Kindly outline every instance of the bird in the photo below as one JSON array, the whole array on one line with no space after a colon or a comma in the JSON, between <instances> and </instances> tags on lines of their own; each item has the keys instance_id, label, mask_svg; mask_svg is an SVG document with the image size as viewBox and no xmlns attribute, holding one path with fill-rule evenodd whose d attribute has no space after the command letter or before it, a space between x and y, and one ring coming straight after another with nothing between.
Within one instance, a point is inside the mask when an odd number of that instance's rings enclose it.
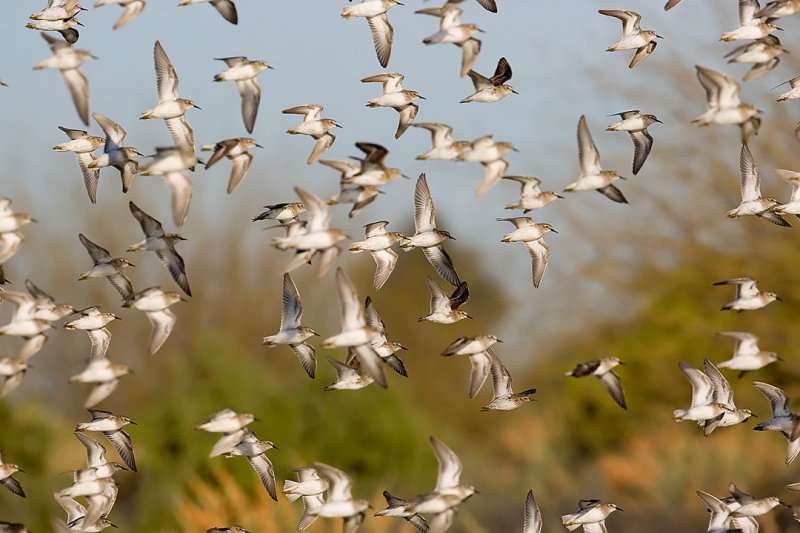
<instances>
[{"instance_id":1,"label":"bird","mask_svg":"<svg viewBox=\"0 0 800 533\"><path fill-rule=\"evenodd\" d=\"M340 306L340 314L341 332L322 341L325 348L343 347L352 347L359 362L370 376L382 387L387 387L386 380L381 364L381 359L371 347L370 342L379 332L375 327L371 327L367 324L363 308L358 297L355 287L349 277L339 266L336 272L336 283Z\"/></svg>"},{"instance_id":2,"label":"bird","mask_svg":"<svg viewBox=\"0 0 800 533\"><path fill-rule=\"evenodd\" d=\"M749 332L725 331L716 334L734 339L734 353L731 359L722 362L717 365L720 368L728 368L740 371L739 377L742 377L745 373L763 368L767 365L781 359L775 352L763 351L758 348L758 337Z\"/></svg>"},{"instance_id":3,"label":"bird","mask_svg":"<svg viewBox=\"0 0 800 533\"><path fill-rule=\"evenodd\" d=\"M295 135L300 134L308 135L315 139L315 144L313 149L307 160L307 164L311 164L315 161L330 148L335 140L335 136L328 131L335 127L340 127L335 120L321 117L322 106L314 104L306 104L282 110L282 114L300 114L304 115L303 120L297 127L287 130L287 133Z\"/></svg>"},{"instance_id":4,"label":"bird","mask_svg":"<svg viewBox=\"0 0 800 533\"><path fill-rule=\"evenodd\" d=\"M323 492L328 489L329 484L327 480L320 477L317 472L313 467L300 467L288 469L296 474L298 481L289 480L285 480L283 492L289 501L294 501L299 498L302 498L304 510L298 523L297 530L302 531L310 526L318 517L313 511L324 503Z\"/></svg>"},{"instance_id":5,"label":"bird","mask_svg":"<svg viewBox=\"0 0 800 533\"><path fill-rule=\"evenodd\" d=\"M734 79L723 73L704 67L696 65L697 76L706 93L707 111L693 118L692 122L704 127L713 123L722 124L735 124L740 126L742 143L746 144L750 137L757 132L760 122L760 118L756 116L759 110L756 106L742 102L739 96L740 86Z\"/></svg>"},{"instance_id":6,"label":"bird","mask_svg":"<svg viewBox=\"0 0 800 533\"><path fill-rule=\"evenodd\" d=\"M255 147L264 148L252 138L233 138L220 141L213 145L202 145L201 151L211 151L214 153L204 165L207 170L223 157L227 157L231 161L232 167L227 189L228 194L232 193L245 176L248 171L253 158L249 150Z\"/></svg>"},{"instance_id":7,"label":"bird","mask_svg":"<svg viewBox=\"0 0 800 533\"><path fill-rule=\"evenodd\" d=\"M617 18L622 21L622 34L621 38L606 50L611 51L635 49L636 51L628 67L632 68L649 56L655 49L657 45L656 38L662 38L655 31L649 30L641 30L640 25L641 15L633 11L628 10L610 9L600 9L598 13Z\"/></svg>"},{"instance_id":8,"label":"bird","mask_svg":"<svg viewBox=\"0 0 800 533\"><path fill-rule=\"evenodd\" d=\"M257 115L261 96L261 88L256 79L257 75L264 70L273 68L264 60L251 60L243 56L222 58L214 58L225 62L229 69L215 76L213 81L235 81L242 100L241 110L245 127L248 133L252 133Z\"/></svg>"},{"instance_id":9,"label":"bird","mask_svg":"<svg viewBox=\"0 0 800 533\"><path fill-rule=\"evenodd\" d=\"M365 240L352 243L349 248L350 252L358 253L362 251L368 251L376 264L376 270L373 279L373 286L377 291L383 286L390 276L398 260L398 254L390 247L406 238L401 233L385 231L389 221L379 221L365 225Z\"/></svg>"},{"instance_id":10,"label":"bird","mask_svg":"<svg viewBox=\"0 0 800 533\"><path fill-rule=\"evenodd\" d=\"M391 517L395 516L400 517L415 527L419 531L423 533L429 531L430 527L426 520L420 514L414 513L412 514L407 511L408 502L405 500L392 495L389 491L384 490L383 495L387 503L387 508L375 513L375 516L387 516Z\"/></svg>"},{"instance_id":11,"label":"bird","mask_svg":"<svg viewBox=\"0 0 800 533\"><path fill-rule=\"evenodd\" d=\"M612 512L624 510L612 503L603 503L599 500L579 500L579 512L562 516L562 523L568 530L572 531L582 526L593 524L599 524L599 529L596 531L605 531L604 521ZM584 531L589 531L585 528Z\"/></svg>"},{"instance_id":12,"label":"bird","mask_svg":"<svg viewBox=\"0 0 800 533\"><path fill-rule=\"evenodd\" d=\"M471 69L466 73L472 81L474 88L474 93L460 101L460 103L479 102L489 103L498 101L511 93L518 94L511 86L505 83L512 78L512 71L510 65L505 57L501 57L497 64L494 74L491 78L486 77Z\"/></svg>"},{"instance_id":13,"label":"bird","mask_svg":"<svg viewBox=\"0 0 800 533\"><path fill-rule=\"evenodd\" d=\"M118 4L123 8L123 13L113 26L113 29L116 30L127 24L139 15L146 5L146 0L99 0L93 5L96 7L100 7L105 5Z\"/></svg>"},{"instance_id":14,"label":"bird","mask_svg":"<svg viewBox=\"0 0 800 533\"><path fill-rule=\"evenodd\" d=\"M797 76L783 83L789 83L790 87L790 90L778 96L777 101L784 101L789 99L800 98L800 76Z\"/></svg>"},{"instance_id":15,"label":"bird","mask_svg":"<svg viewBox=\"0 0 800 533\"><path fill-rule=\"evenodd\" d=\"M283 226L297 221L300 214L306 211L305 206L300 202L281 202L283 203L270 204L264 206L264 211L251 220L256 221L269 219L278 221Z\"/></svg>"},{"instance_id":16,"label":"bird","mask_svg":"<svg viewBox=\"0 0 800 533\"><path fill-rule=\"evenodd\" d=\"M681 361L679 367L691 384L692 390L692 395L690 407L683 410L679 409L673 411L673 417L676 421L693 420L699 423L711 421L715 423L715 419L721 419L731 408L719 401L720 397L714 394L715 385L710 376L689 364Z\"/></svg>"},{"instance_id":17,"label":"bird","mask_svg":"<svg viewBox=\"0 0 800 533\"><path fill-rule=\"evenodd\" d=\"M250 413L238 413L230 408L226 408L209 415L209 421L194 427L207 432L222 433L222 435L213 446L209 454L209 459L223 454L229 451L235 446L241 442L248 430L246 426L256 420L255 416Z\"/></svg>"},{"instance_id":18,"label":"bird","mask_svg":"<svg viewBox=\"0 0 800 533\"><path fill-rule=\"evenodd\" d=\"M509 142L500 142L494 141L492 135L486 135L475 140L457 156L457 160L462 161L476 161L481 163L484 168L484 174L483 179L476 192L476 196L480 196L498 183L507 170L509 163L503 156L508 153L517 149Z\"/></svg>"},{"instance_id":19,"label":"bird","mask_svg":"<svg viewBox=\"0 0 800 533\"><path fill-rule=\"evenodd\" d=\"M757 289L757 281L751 278L743 277L721 281L714 283L715 286L724 285L736 285L736 295L734 300L724 305L720 310L733 310L740 312L747 310L754 310L762 308L775 300L782 301L782 299L772 292L763 292Z\"/></svg>"},{"instance_id":20,"label":"bird","mask_svg":"<svg viewBox=\"0 0 800 533\"><path fill-rule=\"evenodd\" d=\"M713 432L717 427L725 427L730 426L744 422L754 414L749 409L737 408L733 400L734 394L729 382L711 361L704 359L704 374L709 377L713 388L712 398L712 402L721 404L727 407L720 417L708 420L702 422L698 421L699 425L704 428L704 435L707 436Z\"/></svg>"},{"instance_id":21,"label":"bird","mask_svg":"<svg viewBox=\"0 0 800 533\"><path fill-rule=\"evenodd\" d=\"M507 205L504 209L523 209L524 213L543 207L556 200L563 197L556 192L552 191L541 191L540 187L541 183L540 179L535 177L519 175L504 175L502 179L512 180L520 183L520 201L514 204Z\"/></svg>"},{"instance_id":22,"label":"bird","mask_svg":"<svg viewBox=\"0 0 800 533\"><path fill-rule=\"evenodd\" d=\"M413 101L420 98L425 99L417 91L407 90L403 89L401 84L404 76L398 73L382 73L361 79L361 83L369 83L374 82L383 83L382 96L368 100L367 107L390 107L395 109L400 115L397 129L395 133L395 139L399 138L407 129L417 115L418 107Z\"/></svg>"},{"instance_id":23,"label":"bird","mask_svg":"<svg viewBox=\"0 0 800 533\"><path fill-rule=\"evenodd\" d=\"M185 269L184 259L175 251L175 244L185 238L177 234L163 232L163 227L160 222L146 213L131 201L129 205L130 211L139 223L145 235L145 239L129 247L127 251L154 251L162 263L166 267L177 284L187 295L191 296L191 291Z\"/></svg>"},{"instance_id":24,"label":"bird","mask_svg":"<svg viewBox=\"0 0 800 533\"><path fill-rule=\"evenodd\" d=\"M78 311L80 317L64 324L64 327L68 329L77 329L86 331L91 342L91 359L104 358L110 344L111 334L106 327L111 321L119 319L115 314L107 312L102 312L98 306L93 306Z\"/></svg>"},{"instance_id":25,"label":"bird","mask_svg":"<svg viewBox=\"0 0 800 533\"><path fill-rule=\"evenodd\" d=\"M336 518L341 517L344 523L344 531L351 532L355 531L364 519L364 512L369 506L369 501L362 499L354 499L351 492L352 480L346 473L339 469L320 462L313 462L312 466L320 476L329 482L328 497L324 503L311 512L316 516Z\"/></svg>"},{"instance_id":26,"label":"bird","mask_svg":"<svg viewBox=\"0 0 800 533\"><path fill-rule=\"evenodd\" d=\"M774 0L765 4L765 6L756 12L754 16L756 18L767 18L771 20L791 15L800 11L800 2L797 0Z\"/></svg>"},{"instance_id":27,"label":"bird","mask_svg":"<svg viewBox=\"0 0 800 533\"><path fill-rule=\"evenodd\" d=\"M129 424L136 424L129 417L115 415L109 411L97 410L89 409L92 420L88 422L79 423L76 427L75 431L95 431L102 432L104 436L120 456L128 467L133 471L137 471L132 443L130 436L122 428Z\"/></svg>"},{"instance_id":28,"label":"bird","mask_svg":"<svg viewBox=\"0 0 800 533\"><path fill-rule=\"evenodd\" d=\"M56 21L71 18L78 14L83 8L77 2L77 0L50 0L47 7L43 10L30 15L29 18L33 20L37 20Z\"/></svg>"},{"instance_id":29,"label":"bird","mask_svg":"<svg viewBox=\"0 0 800 533\"><path fill-rule=\"evenodd\" d=\"M94 265L77 279L82 280L98 277L105 277L120 294L124 301L134 293L130 279L122 272L122 269L134 266L127 259L121 258L112 258L111 254L104 248L96 244L81 233L78 236L80 241L86 249Z\"/></svg>"},{"instance_id":30,"label":"bird","mask_svg":"<svg viewBox=\"0 0 800 533\"><path fill-rule=\"evenodd\" d=\"M340 362L328 356L327 359L336 372L336 381L328 385L324 388L325 391L336 390L359 390L369 385L375 381L371 375L361 364L358 358L354 356L349 363Z\"/></svg>"},{"instance_id":31,"label":"bird","mask_svg":"<svg viewBox=\"0 0 800 533\"><path fill-rule=\"evenodd\" d=\"M33 300L33 317L50 321L54 321L59 320L73 313L75 310L73 306L69 304L57 304L54 298L46 292L34 284L30 279L25 279L25 285L26 289Z\"/></svg>"},{"instance_id":32,"label":"bird","mask_svg":"<svg viewBox=\"0 0 800 533\"><path fill-rule=\"evenodd\" d=\"M130 368L126 365L119 363L113 363L104 355L91 358L88 363L85 369L80 373L71 377L69 382L88 383L92 383L96 384L92 390L84 403L84 407L88 409L105 399L115 391L119 383L119 378L130 373Z\"/></svg>"},{"instance_id":33,"label":"bird","mask_svg":"<svg viewBox=\"0 0 800 533\"><path fill-rule=\"evenodd\" d=\"M23 472L18 465L11 463L4 463L0 455L0 484L15 494L22 497L26 497L25 493L20 484L14 477L12 477L15 472Z\"/></svg>"},{"instance_id":34,"label":"bird","mask_svg":"<svg viewBox=\"0 0 800 533\"><path fill-rule=\"evenodd\" d=\"M758 12L760 8L758 0L739 0L738 4L739 20L740 26L734 30L723 33L720 39L724 41L739 40L752 40L762 38L778 29L776 25L770 22L761 21Z\"/></svg>"},{"instance_id":35,"label":"bird","mask_svg":"<svg viewBox=\"0 0 800 533\"><path fill-rule=\"evenodd\" d=\"M452 43L462 49L460 76L464 77L472 67L481 49L481 41L473 36L482 31L477 24L461 24L460 17L462 11L455 1L447 1L443 6L435 8L428 8L414 11L418 14L432 15L440 18L439 31L423 40L426 45L441 43Z\"/></svg>"},{"instance_id":36,"label":"bird","mask_svg":"<svg viewBox=\"0 0 800 533\"><path fill-rule=\"evenodd\" d=\"M607 131L627 131L634 145L634 154L632 171L635 176L642 167L652 148L653 143L653 139L647 130L648 125L656 122L662 123L655 115L649 114L641 114L638 109L634 110L617 113L622 120L607 127Z\"/></svg>"},{"instance_id":37,"label":"bird","mask_svg":"<svg viewBox=\"0 0 800 533\"><path fill-rule=\"evenodd\" d=\"M52 68L60 70L65 83L70 92L74 104L79 116L84 124L89 125L89 92L88 79L80 67L83 63L94 57L92 53L86 50L73 49L69 42L54 38L43 32L42 36L49 44L54 56L36 64L33 69L41 69Z\"/></svg>"},{"instance_id":38,"label":"bird","mask_svg":"<svg viewBox=\"0 0 800 533\"><path fill-rule=\"evenodd\" d=\"M754 215L780 226L789 227L790 225L782 216L773 210L779 203L775 198L761 196L761 181L757 166L747 144L743 144L740 157L740 175L741 201L739 206L732 210L728 211L727 216L731 218L747 215Z\"/></svg>"},{"instance_id":39,"label":"bird","mask_svg":"<svg viewBox=\"0 0 800 533\"><path fill-rule=\"evenodd\" d=\"M430 295L430 310L428 315L418 318L418 322L422 322L426 321L444 324L451 324L456 322L465 318L472 318L468 313L457 309L469 299L469 289L466 281L461 282L449 297L435 282L426 276L426 282Z\"/></svg>"},{"instance_id":40,"label":"bird","mask_svg":"<svg viewBox=\"0 0 800 533\"><path fill-rule=\"evenodd\" d=\"M608 356L578 364L572 371L566 373L565 375L578 378L590 375L594 375L602 384L609 393L616 403L626 410L627 406L621 381L618 375L614 372L613 368L623 363L617 356Z\"/></svg>"},{"instance_id":41,"label":"bird","mask_svg":"<svg viewBox=\"0 0 800 533\"><path fill-rule=\"evenodd\" d=\"M305 341L312 336L319 334L311 328L301 325L302 315L302 302L295 283L288 272L283 274L283 289L281 319L278 333L264 338L262 343L270 348L279 344L284 344L288 345L309 376L314 379L316 370L316 357L314 348Z\"/></svg>"},{"instance_id":42,"label":"bird","mask_svg":"<svg viewBox=\"0 0 800 533\"><path fill-rule=\"evenodd\" d=\"M140 118L145 120L160 118L164 120L175 145L180 151L194 153L195 147L193 131L185 117L185 112L190 109L199 107L191 100L178 97L178 78L174 68L160 42L156 41L154 47L154 59L159 103L156 107L143 112Z\"/></svg>"},{"instance_id":43,"label":"bird","mask_svg":"<svg viewBox=\"0 0 800 533\"><path fill-rule=\"evenodd\" d=\"M443 356L462 355L468 356L471 365L469 397L471 399L475 397L482 387L490 373L492 362L492 357L488 349L497 342L502 342L494 335L478 335L470 336L460 337L451 343L442 353Z\"/></svg>"},{"instance_id":44,"label":"bird","mask_svg":"<svg viewBox=\"0 0 800 533\"><path fill-rule=\"evenodd\" d=\"M173 221L177 226L182 226L186 218L194 187L193 182L187 171L193 169L198 161L194 151L187 151L181 148L174 147L156 147L156 153L150 156L153 160L141 167L141 175L145 176L156 175L162 175L170 191L171 203L171 209Z\"/></svg>"},{"instance_id":45,"label":"bird","mask_svg":"<svg viewBox=\"0 0 800 533\"><path fill-rule=\"evenodd\" d=\"M74 152L84 180L84 184L91 202L96 204L96 199L99 176L99 168L90 169L88 165L95 160L94 151L105 143L105 139L101 137L93 136L88 135L88 131L66 128L59 125L59 129L66 133L70 141L55 146L53 149L57 151L70 151Z\"/></svg>"},{"instance_id":46,"label":"bird","mask_svg":"<svg viewBox=\"0 0 800 533\"><path fill-rule=\"evenodd\" d=\"M620 190L611 183L621 177L616 171L605 171L600 168L599 154L586 123L585 115L581 115L577 129L578 151L581 173L577 181L567 186L564 191L596 190L615 202L627 203L626 199Z\"/></svg>"},{"instance_id":47,"label":"bird","mask_svg":"<svg viewBox=\"0 0 800 533\"><path fill-rule=\"evenodd\" d=\"M789 202L777 205L773 208L773 212L779 215L788 214L794 214L800 219L800 173L793 171L782 169L775 169L775 173L791 186L792 190Z\"/></svg>"},{"instance_id":48,"label":"bird","mask_svg":"<svg viewBox=\"0 0 800 533\"><path fill-rule=\"evenodd\" d=\"M728 490L735 501L736 505L728 506L733 507L731 515L735 517L753 517L765 514L779 505L785 506L787 505L778 498L773 496L762 498L756 498L749 494L743 492L737 488L732 481L728 486Z\"/></svg>"},{"instance_id":49,"label":"bird","mask_svg":"<svg viewBox=\"0 0 800 533\"><path fill-rule=\"evenodd\" d=\"M517 408L527 402L533 400L532 396L536 391L536 389L528 389L519 393L514 393L511 386L512 380L510 373L502 362L490 347L487 351L491 360L491 371L493 396L492 401L481 409L481 411L496 410L512 410Z\"/></svg>"},{"instance_id":50,"label":"bird","mask_svg":"<svg viewBox=\"0 0 800 533\"><path fill-rule=\"evenodd\" d=\"M108 118L98 113L92 113L92 116L104 132L106 136L103 155L86 165L90 169L97 169L108 166L113 166L119 170L121 176L123 193L127 192L132 185L138 171L138 162L130 158L136 155L142 155L138 150L132 147L123 147L122 144L127 134L120 125Z\"/></svg>"},{"instance_id":51,"label":"bird","mask_svg":"<svg viewBox=\"0 0 800 533\"><path fill-rule=\"evenodd\" d=\"M446 281L457 287L461 282L450 257L444 249L441 244L447 238L454 239L449 232L437 229L435 222L435 208L427 182L425 173L421 173L416 183L414 199L414 216L415 232L413 236L407 239L400 245L404 250L408 251L414 248L421 248L432 267Z\"/></svg>"},{"instance_id":52,"label":"bird","mask_svg":"<svg viewBox=\"0 0 800 533\"><path fill-rule=\"evenodd\" d=\"M444 123L419 122L410 124L412 126L426 129L431 132L431 149L424 154L417 156L416 159L421 160L435 159L456 160L466 150L470 148L470 143L467 141L454 141L452 137L452 127Z\"/></svg>"},{"instance_id":53,"label":"bird","mask_svg":"<svg viewBox=\"0 0 800 533\"><path fill-rule=\"evenodd\" d=\"M769 401L771 412L771 418L756 425L753 430L762 431L770 430L780 432L788 442L787 455L785 463L790 465L800 452L800 424L798 424L798 415L792 413L789 407L789 397L783 390L773 385L759 381L754 381L753 386Z\"/></svg>"},{"instance_id":54,"label":"bird","mask_svg":"<svg viewBox=\"0 0 800 533\"><path fill-rule=\"evenodd\" d=\"M271 441L259 439L253 431L246 429L242 440L223 454L227 457L240 456L244 456L259 477L263 485L272 499L277 501L275 478L273 466L271 462L265 453L270 449L278 449Z\"/></svg>"},{"instance_id":55,"label":"bird","mask_svg":"<svg viewBox=\"0 0 800 533\"><path fill-rule=\"evenodd\" d=\"M232 0L181 0L178 6L182 6L206 2L210 3L220 14L227 21L234 25L238 24L238 16L235 4Z\"/></svg>"},{"instance_id":56,"label":"bird","mask_svg":"<svg viewBox=\"0 0 800 533\"><path fill-rule=\"evenodd\" d=\"M345 184L355 184L364 186L371 185L378 186L387 184L403 176L400 169L386 167L384 161L389 151L383 146L375 143L355 142L356 146L366 155L362 158L351 157L360 164L357 172L354 166L347 166L347 172L341 164L334 167L342 172L341 182ZM329 166L335 166L328 160L320 162Z\"/></svg>"},{"instance_id":57,"label":"bird","mask_svg":"<svg viewBox=\"0 0 800 533\"><path fill-rule=\"evenodd\" d=\"M760 77L775 68L780 60L779 55L787 51L783 48L779 39L773 35L768 35L759 39L742 45L736 48L723 57L729 58L728 63L753 63L753 65L743 78L743 82Z\"/></svg>"},{"instance_id":58,"label":"bird","mask_svg":"<svg viewBox=\"0 0 800 533\"><path fill-rule=\"evenodd\" d=\"M151 333L148 345L148 353L153 356L162 346L173 330L177 317L168 309L171 305L185 300L178 292L166 292L162 290L157 285L135 293L125 300L123 307L139 310L145 313L151 325Z\"/></svg>"},{"instance_id":59,"label":"bird","mask_svg":"<svg viewBox=\"0 0 800 533\"><path fill-rule=\"evenodd\" d=\"M403 362L394 354L400 350L407 349L398 342L389 341L386 336L386 327L384 322L377 310L371 297L367 296L365 300L364 309L365 319L367 327L376 330L377 334L371 339L369 344L378 356L393 370L406 378L407 374ZM350 357L350 353L348 353L348 358Z\"/></svg>"},{"instance_id":60,"label":"bird","mask_svg":"<svg viewBox=\"0 0 800 533\"><path fill-rule=\"evenodd\" d=\"M377 57L379 62L382 67L386 67L389 61L392 49L393 39L393 28L388 19L387 11L397 5L404 5L396 0L361 0L360 3L342 8L342 17L348 20L357 17L365 17L370 27Z\"/></svg>"},{"instance_id":61,"label":"bird","mask_svg":"<svg viewBox=\"0 0 800 533\"><path fill-rule=\"evenodd\" d=\"M0 357L0 386L0 398L9 394L19 386L23 378L29 367L28 361L41 350L48 337L42 334L38 334L25 340L22 346L14 358L6 357Z\"/></svg>"},{"instance_id":62,"label":"bird","mask_svg":"<svg viewBox=\"0 0 800 533\"><path fill-rule=\"evenodd\" d=\"M529 253L532 259L532 279L534 287L538 289L549 260L550 248L544 241L543 238L546 233L551 231L557 233L549 223L536 223L529 217L512 217L510 218L497 218L497 221L508 221L515 225L516 230L503 236L502 242L506 243L515 242L523 242Z\"/></svg>"}]
</instances>

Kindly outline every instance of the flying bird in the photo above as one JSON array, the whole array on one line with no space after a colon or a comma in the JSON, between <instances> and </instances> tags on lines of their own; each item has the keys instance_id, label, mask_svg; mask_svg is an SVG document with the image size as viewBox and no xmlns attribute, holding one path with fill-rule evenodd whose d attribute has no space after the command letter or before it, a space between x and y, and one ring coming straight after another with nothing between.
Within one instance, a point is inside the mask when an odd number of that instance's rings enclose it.
<instances>
[{"instance_id":1,"label":"flying bird","mask_svg":"<svg viewBox=\"0 0 800 533\"><path fill-rule=\"evenodd\" d=\"M214 59L224 61L229 69L215 76L213 81L235 81L242 100L241 108L243 120L248 133L252 133L259 107L262 89L255 78L261 71L273 68L262 60L250 60L242 55L237 57L219 58Z\"/></svg>"}]
</instances>

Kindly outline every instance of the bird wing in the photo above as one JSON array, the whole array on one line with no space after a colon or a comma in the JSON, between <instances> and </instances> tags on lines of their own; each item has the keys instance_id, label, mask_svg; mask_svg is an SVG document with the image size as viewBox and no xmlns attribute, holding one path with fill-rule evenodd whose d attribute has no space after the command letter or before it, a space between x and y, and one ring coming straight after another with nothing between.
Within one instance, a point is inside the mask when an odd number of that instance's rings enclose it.
<instances>
[{"instance_id":1,"label":"bird wing","mask_svg":"<svg viewBox=\"0 0 800 533\"><path fill-rule=\"evenodd\" d=\"M149 344L149 352L151 356L159 350L171 333L177 319L175 315L168 309L162 309L164 310L148 312L146 314L152 326Z\"/></svg>"},{"instance_id":2,"label":"bird wing","mask_svg":"<svg viewBox=\"0 0 800 533\"><path fill-rule=\"evenodd\" d=\"M154 61L157 83L157 89L159 101L160 102L178 99L178 78L176 72L161 44L160 41L156 41L154 47Z\"/></svg>"},{"instance_id":3,"label":"bird wing","mask_svg":"<svg viewBox=\"0 0 800 533\"><path fill-rule=\"evenodd\" d=\"M243 120L248 133L252 133L258 111L261 95L261 87L254 77L249 79L236 81L236 85L241 96L242 102L241 108Z\"/></svg>"},{"instance_id":4,"label":"bird wing","mask_svg":"<svg viewBox=\"0 0 800 533\"><path fill-rule=\"evenodd\" d=\"M582 174L589 175L601 172L599 153L593 140L590 132L586 123L585 115L582 115L579 121L577 132L579 158Z\"/></svg>"},{"instance_id":5,"label":"bird wing","mask_svg":"<svg viewBox=\"0 0 800 533\"><path fill-rule=\"evenodd\" d=\"M393 28L389 21L385 12L376 16L368 17L367 21L370 27L372 33L374 45L378 60L382 67L386 67L390 57L393 39Z\"/></svg>"}]
</instances>

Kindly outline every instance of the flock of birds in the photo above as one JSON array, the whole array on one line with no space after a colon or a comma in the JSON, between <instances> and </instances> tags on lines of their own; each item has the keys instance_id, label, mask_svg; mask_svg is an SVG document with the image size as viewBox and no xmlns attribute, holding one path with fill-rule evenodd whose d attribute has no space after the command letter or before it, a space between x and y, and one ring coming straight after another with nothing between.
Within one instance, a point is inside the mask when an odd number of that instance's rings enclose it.
<instances>
[{"instance_id":1,"label":"flock of birds","mask_svg":"<svg viewBox=\"0 0 800 533\"><path fill-rule=\"evenodd\" d=\"M69 139L53 149L75 154L90 201L95 204L102 168L113 167L120 173L123 194L133 186L137 175L162 175L170 191L172 224L182 226L189 212L193 189L191 174L199 164L208 169L226 156L232 166L227 193L232 193L247 174L258 142L245 136L199 146L213 155L201 162L186 112L199 107L191 100L179 97L177 73L160 41L153 48L158 104L139 118L164 120L174 145L157 148L146 164L137 159L144 153L125 144L126 129L110 118L90 110L88 80L80 66L95 56L73 47L80 37L76 17L84 9L74 0L51 0L46 8L32 15L28 27L40 31L54 55L33 67L60 69L80 120L88 127L90 115L103 132L103 136L59 125ZM131 368L109 360L110 324L119 317L96 307L80 309L60 303L28 279L25 292L2 290L0 298L15 307L10 322L0 327L0 334L22 339L17 357L0 358L0 398L10 395L22 382L32 357L43 348L49 331L56 326L87 332L91 346L86 368L69 381L94 384L84 404L92 420L76 424L75 436L86 449L87 467L74 470L72 485L53 494L67 518L52 521L56 531L100 531L113 524L109 517L117 496L116 471L137 469L131 437L123 428L133 420L95 407L112 395ZM302 323L303 306L291 272L312 263L322 279L337 263L347 232L334 226L330 204L354 204L348 216L355 217L382 192L382 187L403 176L402 170L385 165L390 150L373 142L356 143L363 156L342 160L320 159L335 142L336 119L322 118L322 105L305 103L282 111L303 117L288 133L315 139L307 164L318 162L340 172L340 192L328 201L296 185L297 200L267 205L252 221L275 221L284 234L273 237L272 246L290 256L283 270L283 293L279 331L262 339L267 347L287 345L312 380L317 370L316 348L308 341L320 333ZM377 292L388 281L398 261L395 245L406 251L420 248L436 274L454 289L449 295L432 277L427 279L431 310L418 320L447 325L471 317L459 308L469 300L469 288L443 245L454 236L437 226L433 198L424 172L417 178L413 201L414 235L387 231L388 221L368 222L364 239L347 245L352 253L369 252L376 265L372 286ZM128 207L145 236L127 251L154 251L181 292L152 287L136 291L125 272L132 264L82 234L77 235L92 263L79 279L106 278L122 299L122 306L143 311L153 327L146 351L155 355L168 339L178 320L169 307L192 296L184 262L176 247L185 237L166 231L160 221L131 201ZM472 141L455 140L450 125L417 121L419 92L402 88L403 74L383 72L363 78L362 83L382 83L382 94L367 101L367 107L391 107L400 114L395 139L412 127L429 130L432 147L417 158L481 162L485 175L475 194L481 195L503 179L520 183L520 200L506 207L528 213L563 197L555 191L541 191L538 177L507 174L509 162L503 157L516 148L487 135ZM370 295L362 300L348 275L339 265L334 274L339 303L341 331L322 339L323 349L347 348L345 361L327 357L338 378L325 389L361 389L373 383L387 387L384 364L403 377L409 375L398 354L404 346L387 338L387 329ZM788 226L785 215L800 215L800 172L777 170L793 189L787 204L761 195L759 172L748 144L761 124L758 108L739 100L739 83L726 74L697 65L697 78L707 94L707 110L693 120L700 125L735 124L741 128L741 204L727 216L755 215L777 225ZM745 422L753 412L735 407L732 386L717 368L753 372L779 359L775 353L761 351L753 333L727 331L719 334L735 340L734 357L717 365L706 359L701 370L683 361L679 366L693 388L690 407L674 410L675 421L695 421L707 436L715 429ZM352 497L352 479L340 469L319 461L292 469L298 480L285 480L282 492L290 501L303 500L298 530L307 528L319 517L343 519L345 533L356 532L366 515L369 501ZM455 521L457 508L477 491L461 482L462 466L456 454L438 438L429 438L439 465L436 487L407 501L384 491L388 507L375 515L402 518L420 531L443 532ZM470 77L475 91L461 103L493 103L517 92L508 84L513 72L507 58L500 58L491 78L472 69L481 48L477 24L461 24L462 0L450 0L443 5L416 11L439 19L439 30L423 40L424 45L452 43L461 49L460 75ZM731 53L733 62L754 63L745 81L769 72L784 50L775 34L775 19L800 11L797 0L776 0L761 8L756 0L739 0L740 27L722 35L722 40L748 41ZM496 335L478 334L457 338L441 352L443 356L465 356L471 364L468 396L473 399L492 375L492 399L482 410L513 410L530 401L536 389L513 392L511 375L494 348ZM247 427L256 416L224 408L197 429L222 434L208 456L245 456L273 500L279 498L275 473L266 452L276 447ZM711 513L707 532L758 531L757 517L784 503L775 497L754 498L731 484L729 498L696 491ZM579 176L565 191L596 190L616 203L628 202L614 182L622 176L604 169L584 115L577 122ZM260 105L261 89L256 76L271 68L265 61L239 56L220 58L229 68L213 77L215 82L235 81L240 97L243 126L252 134ZM540 287L551 253L544 236L557 230L528 216L497 218L514 226L501 242L522 242L532 258L532 286ZM367 18L380 67L390 62L394 31L387 14L397 0L363 0L343 7L343 18ZM788 441L787 465L800 453L800 426L784 390L758 380L753 384L769 402L773 416L754 429L779 431ZM622 37L607 50L636 50L628 67L633 68L654 52L660 34L640 28L640 15L630 10L602 9L598 13L622 20ZM660 121L656 116L629 109L607 130L629 132L634 146L633 175L642 169L654 144L647 127ZM29 214L15 212L8 197L0 199L0 282L7 282L2 268L22 246L24 225L35 221ZM611 356L579 363L568 377L596 376L619 406L628 409L621 380L613 369L624 362ZM605 519L619 508L614 504L581 499L577 513L561 516L567 530L606 532ZM736 286L736 298L722 310L758 310L779 297L757 290L755 279L737 278L716 283ZM25 496L17 464L0 461L0 484L19 496ZM145 8L145 0L99 0L96 6L118 3L124 10L114 29L130 23ZM525 501L523 533L541 532L542 519L532 491ZM208 0L230 24L238 23L237 9L231 0ZM125 464L105 460L106 447L86 433L101 432ZM800 77L796 77L778 101L800 97ZM0 531L27 531L23 525L4 522ZM487 11L498 12L495 0L477 0ZM244 531L237 525L208 531ZM202 0L183 0L181 6Z\"/></svg>"}]
</instances>

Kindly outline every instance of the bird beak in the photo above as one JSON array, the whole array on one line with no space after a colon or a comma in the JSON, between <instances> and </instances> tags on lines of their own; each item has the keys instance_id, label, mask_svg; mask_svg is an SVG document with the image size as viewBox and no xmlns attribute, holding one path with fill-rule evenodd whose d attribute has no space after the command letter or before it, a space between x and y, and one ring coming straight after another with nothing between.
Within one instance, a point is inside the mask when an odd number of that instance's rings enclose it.
<instances>
[{"instance_id":1,"label":"bird beak","mask_svg":"<svg viewBox=\"0 0 800 533\"><path fill-rule=\"evenodd\" d=\"M516 92L518 91L512 89L512 90L511 92L515 94L519 94L519 92Z\"/></svg>"},{"instance_id":2,"label":"bird beak","mask_svg":"<svg viewBox=\"0 0 800 533\"><path fill-rule=\"evenodd\" d=\"M255 147L258 147L263 149L264 147L264 146L259 144L255 144Z\"/></svg>"}]
</instances>

